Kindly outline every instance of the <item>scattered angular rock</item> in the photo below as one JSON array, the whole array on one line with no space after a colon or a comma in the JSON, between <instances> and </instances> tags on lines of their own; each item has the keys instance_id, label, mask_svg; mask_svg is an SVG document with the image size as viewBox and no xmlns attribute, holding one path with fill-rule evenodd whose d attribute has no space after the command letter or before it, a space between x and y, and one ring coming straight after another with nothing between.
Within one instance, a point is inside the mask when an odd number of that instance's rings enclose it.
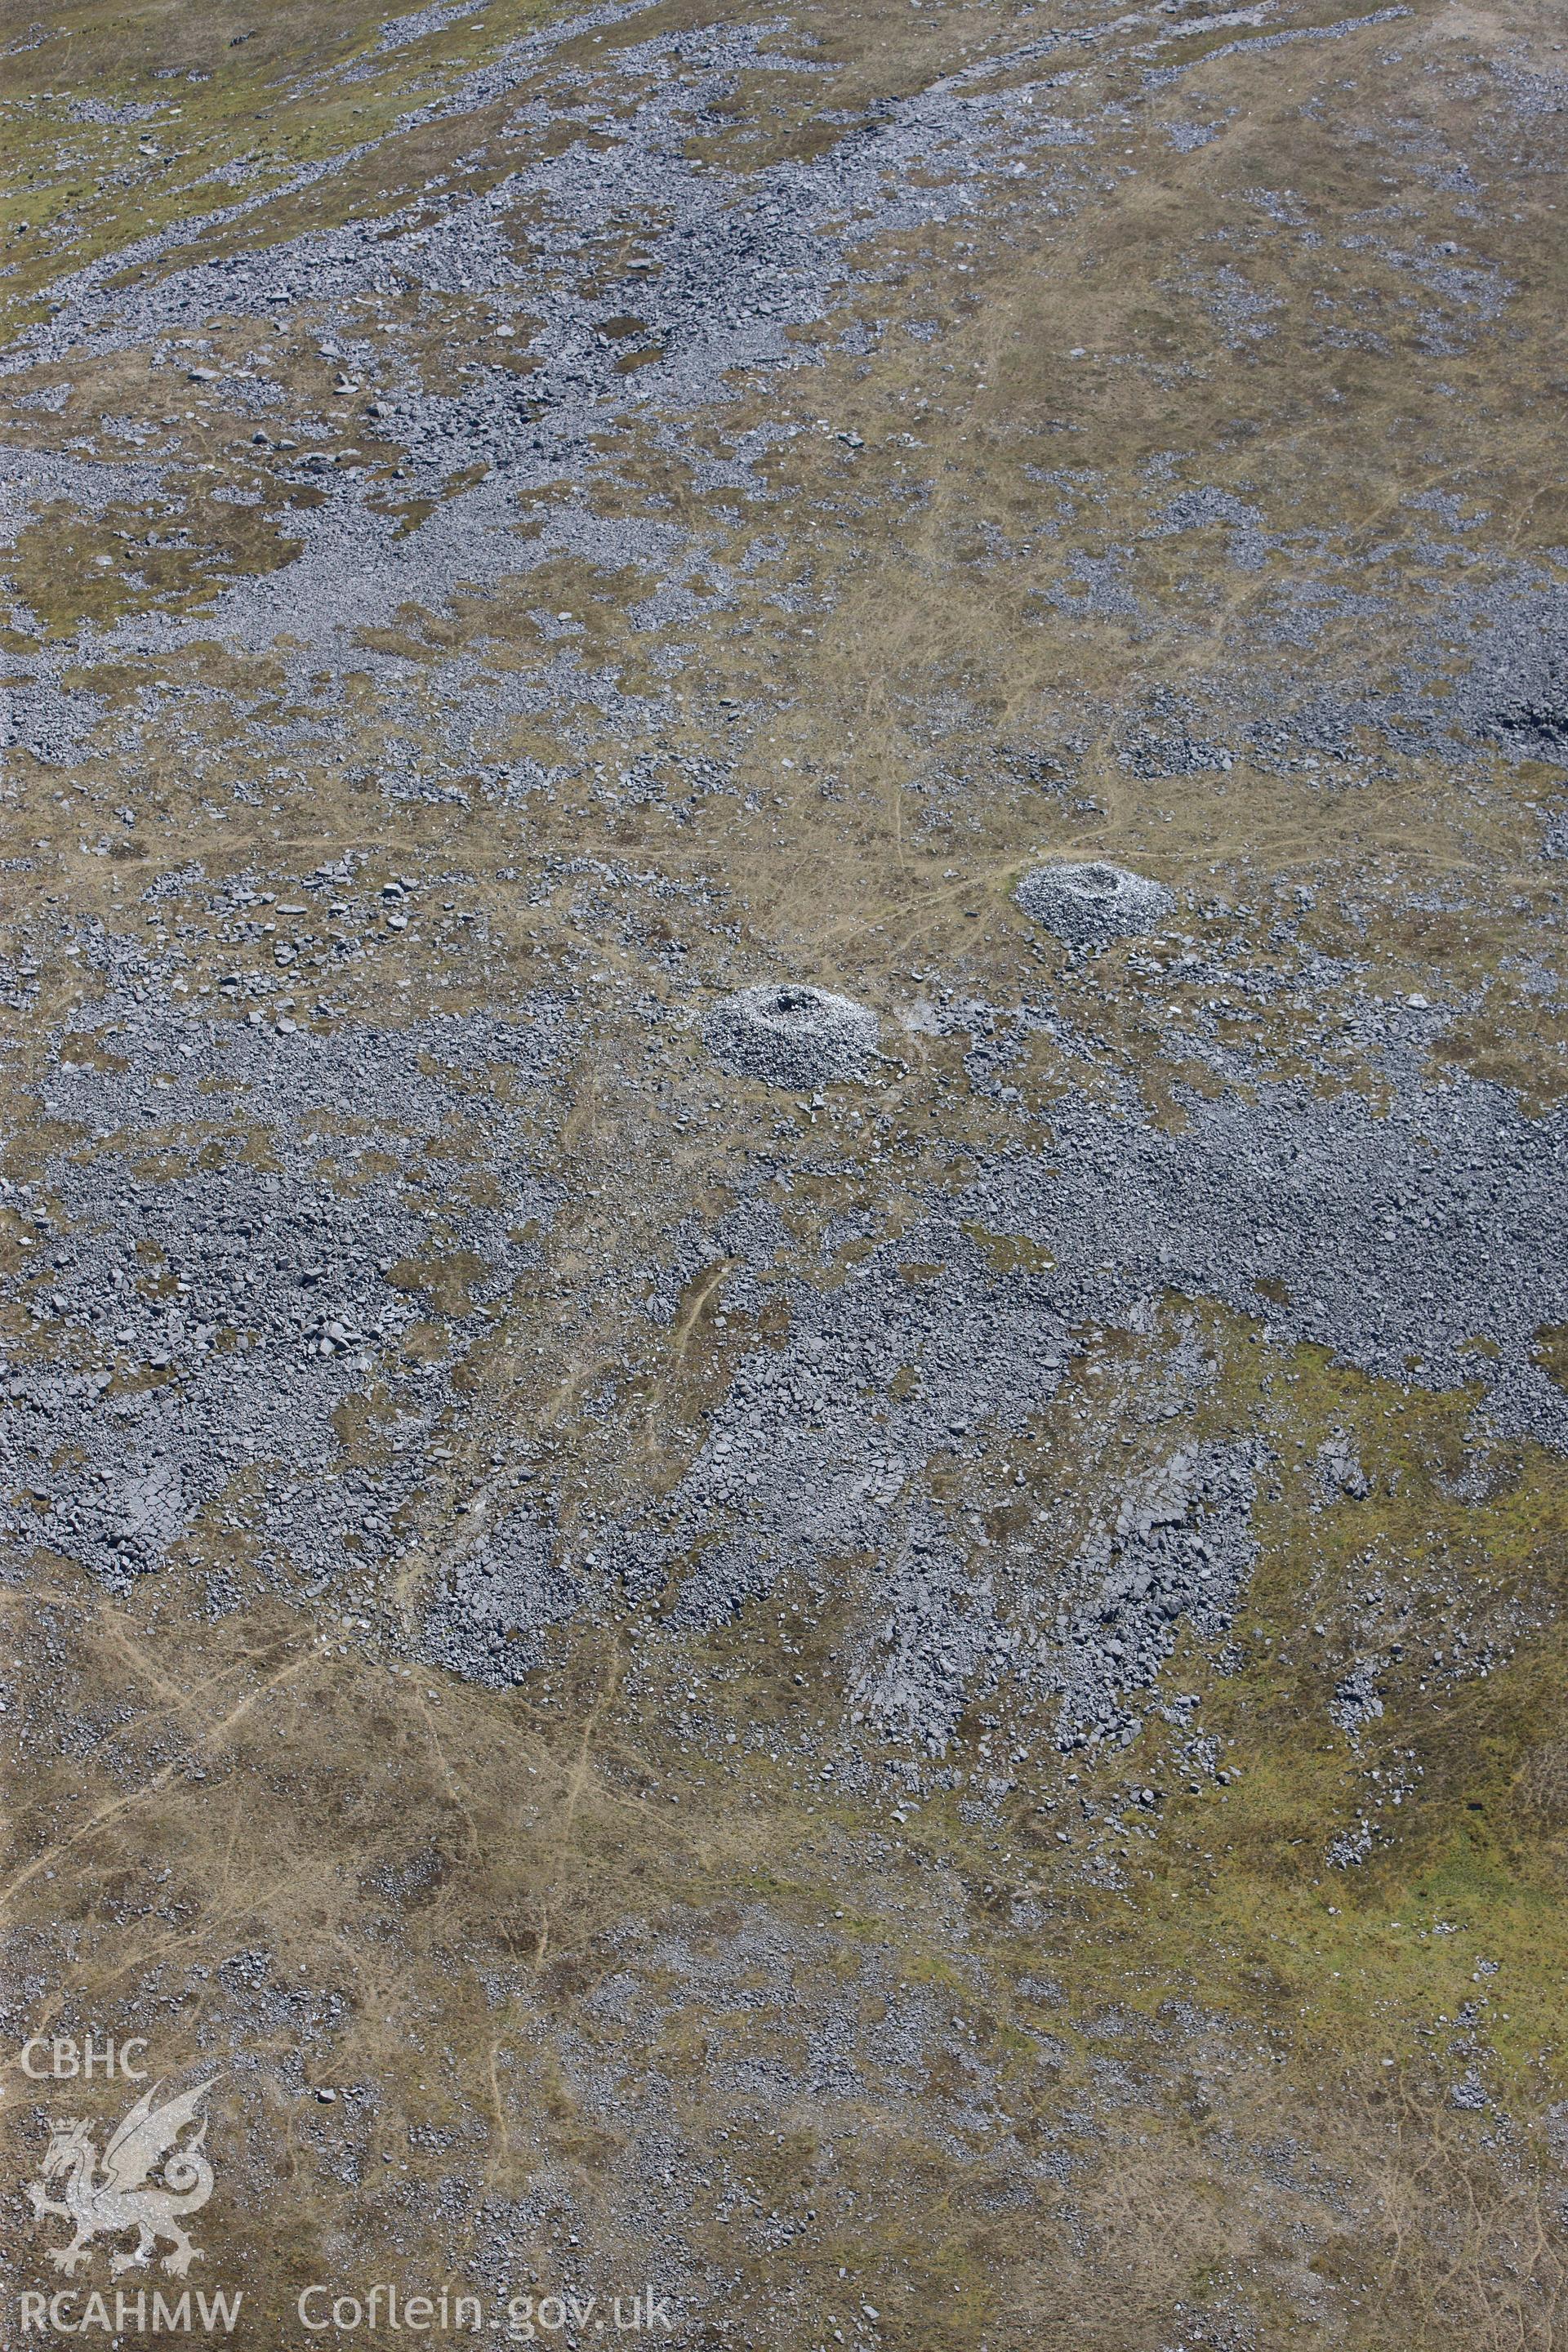
<instances>
[{"instance_id":1,"label":"scattered angular rock","mask_svg":"<svg viewBox=\"0 0 1568 2352\"><path fill-rule=\"evenodd\" d=\"M96 1034L115 1043L103 1068L67 1055L45 1087L49 1114L102 1133L91 1162L61 1160L47 1171L59 1213L44 1284L7 1284L9 1307L68 1317L87 1360L69 1380L29 1353L5 1366L12 1399L0 1431L0 1543L47 1541L116 1591L161 1565L199 1521L241 1515L268 1555L283 1544L300 1578L338 1578L391 1552L388 1516L418 1485L417 1446L442 1409L451 1367L483 1326L478 1307L499 1294L530 1254L514 1236L518 1219L550 1220L552 1194L532 1164L520 1115L479 1086L481 1069L539 1105L561 1033L552 1011L535 1003L523 1021L434 1020L395 1032L363 1026L290 1039L124 991L102 1000ZM442 1246L465 1252L484 1271L445 1323L451 1352L411 1361L400 1347L420 1310L383 1273ZM366 1523L367 1483L345 1471L336 1412L374 1376L396 1397L404 1442L379 1483L375 1525ZM505 1207L451 1213L447 1191L422 1185L423 1147L484 1101L483 1165ZM224 1104L241 1097L268 1147L268 1168L204 1160ZM148 1142L175 1131L190 1147L150 1182L142 1163ZM370 1140L385 1164L369 1180L345 1181ZM329 1155L321 1127L329 1110L354 1127ZM169 1295L142 1284L151 1263L170 1269ZM52 1513L42 1520L19 1499L29 1486Z\"/></svg>"},{"instance_id":2,"label":"scattered angular rock","mask_svg":"<svg viewBox=\"0 0 1568 2352\"><path fill-rule=\"evenodd\" d=\"M1098 860L1087 863L1054 863L1033 870L1020 881L1015 898L1025 913L1072 946L1091 946L1152 929L1175 908L1174 896L1157 881Z\"/></svg>"},{"instance_id":3,"label":"scattered angular rock","mask_svg":"<svg viewBox=\"0 0 1568 2352\"><path fill-rule=\"evenodd\" d=\"M1363 1500L1371 1490L1370 1483L1351 1443L1343 1432L1336 1430L1319 1450L1314 1467L1320 1494L1331 1499L1335 1495Z\"/></svg>"},{"instance_id":4,"label":"scattered angular rock","mask_svg":"<svg viewBox=\"0 0 1568 2352\"><path fill-rule=\"evenodd\" d=\"M972 1685L988 1687L1008 1654L1006 1633L997 1618L988 1583L967 1577L961 1556L933 1525L912 1528L905 1553L888 1581L885 1608L873 1647L851 1694L858 1708L888 1738L914 1743L933 1755L943 1754L952 1738Z\"/></svg>"},{"instance_id":5,"label":"scattered angular rock","mask_svg":"<svg viewBox=\"0 0 1568 2352\"><path fill-rule=\"evenodd\" d=\"M467 1678L499 1689L520 1680L540 1659L540 1630L568 1620L579 1606L581 1589L572 1571L555 1558L549 1530L527 1510L518 1510L495 1528L442 1579L433 1592L425 1626L426 1650L433 1661Z\"/></svg>"},{"instance_id":6,"label":"scattered angular rock","mask_svg":"<svg viewBox=\"0 0 1568 2352\"><path fill-rule=\"evenodd\" d=\"M1359 1661L1339 1680L1327 1711L1339 1730L1352 1734L1384 1713L1378 1677L1384 1663L1380 1657L1373 1656Z\"/></svg>"},{"instance_id":7,"label":"scattered angular rock","mask_svg":"<svg viewBox=\"0 0 1568 2352\"><path fill-rule=\"evenodd\" d=\"M785 1088L860 1078L879 1041L876 1014L845 997L801 983L786 982L747 988L727 998L711 1011L704 1024L705 1040L716 1062L732 1073Z\"/></svg>"},{"instance_id":8,"label":"scattered angular rock","mask_svg":"<svg viewBox=\"0 0 1568 2352\"><path fill-rule=\"evenodd\" d=\"M1197 1444L1174 1454L1123 1498L1112 1534L1096 1533L1082 1549L1074 1568L1083 1599L1070 1623L1058 1738L1063 1748L1131 1727L1128 1696L1151 1686L1174 1643L1177 1620L1187 1618L1202 1638L1214 1641L1228 1630L1237 1599L1258 1553L1251 1526L1257 1471L1266 1455L1258 1443Z\"/></svg>"}]
</instances>

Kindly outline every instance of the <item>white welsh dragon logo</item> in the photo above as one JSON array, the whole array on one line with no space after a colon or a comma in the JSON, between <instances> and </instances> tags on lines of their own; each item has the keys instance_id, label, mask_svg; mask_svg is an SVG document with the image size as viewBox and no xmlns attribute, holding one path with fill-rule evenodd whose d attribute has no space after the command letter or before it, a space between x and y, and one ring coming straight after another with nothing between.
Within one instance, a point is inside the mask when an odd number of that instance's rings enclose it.
<instances>
[{"instance_id":1,"label":"white welsh dragon logo","mask_svg":"<svg viewBox=\"0 0 1568 2352\"><path fill-rule=\"evenodd\" d=\"M26 2191L36 2216L59 2216L76 2225L72 2242L48 2251L56 2269L70 2276L91 2257L91 2241L100 2234L138 2231L135 2248L113 2252L110 2267L115 2274L150 2261L161 2238L173 2243L162 2267L182 2276L203 2251L194 2245L180 2221L206 2204L215 2184L212 2168L201 2151L208 2125L205 2115L184 2146L177 2145L180 2133L197 2117L198 2105L216 2079L211 2079L156 2107L161 2084L155 2084L123 2117L105 2147L100 2171L89 2121L67 2119L55 2122L38 2179ZM64 2178L62 2200L50 2200L47 2184ZM162 2180L149 2183L148 2175L162 2162Z\"/></svg>"}]
</instances>

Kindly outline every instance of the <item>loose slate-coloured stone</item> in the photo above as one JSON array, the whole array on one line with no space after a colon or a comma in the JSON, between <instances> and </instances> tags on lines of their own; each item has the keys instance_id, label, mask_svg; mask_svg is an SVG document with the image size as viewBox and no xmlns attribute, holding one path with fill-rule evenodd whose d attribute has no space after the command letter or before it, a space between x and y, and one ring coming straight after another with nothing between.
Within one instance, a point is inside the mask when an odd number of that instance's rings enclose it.
<instances>
[{"instance_id":1,"label":"loose slate-coloured stone","mask_svg":"<svg viewBox=\"0 0 1568 2352\"><path fill-rule=\"evenodd\" d=\"M1024 912L1071 945L1089 946L1152 929L1173 909L1176 902L1171 891L1150 878L1102 862L1079 863L1061 862L1037 868L1022 878L1015 896Z\"/></svg>"},{"instance_id":2,"label":"loose slate-coloured stone","mask_svg":"<svg viewBox=\"0 0 1568 2352\"><path fill-rule=\"evenodd\" d=\"M724 1000L710 1013L703 1026L706 1042L716 1061L731 1072L787 1089L863 1076L867 1061L878 1050L879 1028L875 1013L847 998L796 982L747 988Z\"/></svg>"}]
</instances>

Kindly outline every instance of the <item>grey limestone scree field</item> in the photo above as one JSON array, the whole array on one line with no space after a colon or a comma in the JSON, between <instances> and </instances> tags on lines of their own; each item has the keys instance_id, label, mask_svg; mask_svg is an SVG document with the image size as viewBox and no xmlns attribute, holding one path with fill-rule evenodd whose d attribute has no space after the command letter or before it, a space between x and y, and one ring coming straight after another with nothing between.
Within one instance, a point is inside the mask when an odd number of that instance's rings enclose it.
<instances>
[{"instance_id":1,"label":"grey limestone scree field","mask_svg":"<svg viewBox=\"0 0 1568 2352\"><path fill-rule=\"evenodd\" d=\"M0 33L0 2343L195 2336L258 2351L431 2336L778 2352L1553 2352L1568 2334L1568 500L1561 486L1568 28L1541 2L1070 0L454 0L386 15L351 0L68 5Z\"/></svg>"}]
</instances>

